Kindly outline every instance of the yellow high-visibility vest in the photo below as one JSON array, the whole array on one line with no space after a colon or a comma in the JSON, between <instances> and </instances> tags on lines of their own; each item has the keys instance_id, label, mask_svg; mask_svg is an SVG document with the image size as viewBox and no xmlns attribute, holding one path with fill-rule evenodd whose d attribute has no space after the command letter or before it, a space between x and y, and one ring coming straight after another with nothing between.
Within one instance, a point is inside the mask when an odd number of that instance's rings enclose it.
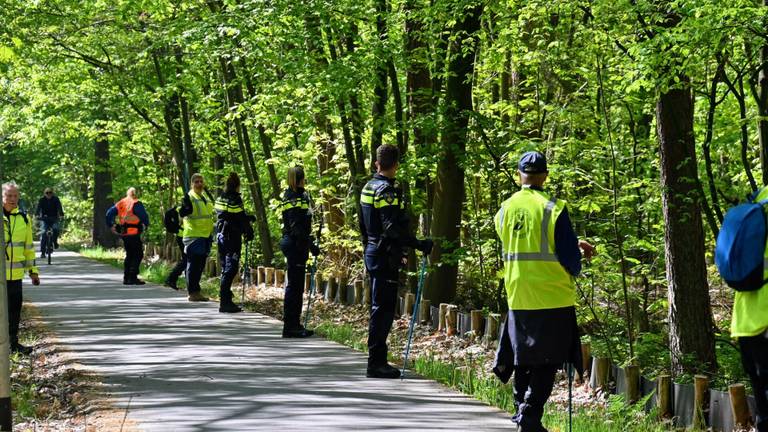
<instances>
[{"instance_id":1,"label":"yellow high-visibility vest","mask_svg":"<svg viewBox=\"0 0 768 432\"><path fill-rule=\"evenodd\" d=\"M34 249L31 222L22 215L17 207L10 212L9 217L4 217L5 253L6 276L7 280L22 280L25 272L34 273L40 273L34 265L35 254Z\"/></svg>"},{"instance_id":2,"label":"yellow high-visibility vest","mask_svg":"<svg viewBox=\"0 0 768 432\"><path fill-rule=\"evenodd\" d=\"M525 187L503 203L495 218L495 226L502 243L505 283L508 305L511 310L536 310L566 307L575 305L575 287L573 278L560 263L555 253L554 233L556 220L565 208L566 203L540 191Z\"/></svg>"},{"instance_id":3,"label":"yellow high-visibility vest","mask_svg":"<svg viewBox=\"0 0 768 432\"><path fill-rule=\"evenodd\" d=\"M731 326L731 337L744 337L755 336L764 332L768 329L768 284L764 284L759 290L742 292L736 291L735 294ZM764 272L763 276L764 280L768 280L768 244L766 244L764 255ZM768 199L768 187L762 189L755 199L755 202Z\"/></svg>"},{"instance_id":4,"label":"yellow high-visibility vest","mask_svg":"<svg viewBox=\"0 0 768 432\"><path fill-rule=\"evenodd\" d=\"M204 201L202 197L198 195L193 191L189 191L189 196L192 203L193 212L183 218L182 227L182 237L186 239L189 238L207 238L213 233L213 212L214 206L212 200L208 199Z\"/></svg>"}]
</instances>

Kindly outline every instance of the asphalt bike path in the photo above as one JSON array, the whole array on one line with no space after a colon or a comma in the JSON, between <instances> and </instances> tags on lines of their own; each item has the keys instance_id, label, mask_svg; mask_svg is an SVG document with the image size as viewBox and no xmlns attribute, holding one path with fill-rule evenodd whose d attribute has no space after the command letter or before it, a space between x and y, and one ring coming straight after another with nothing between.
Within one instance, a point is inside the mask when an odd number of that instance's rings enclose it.
<instances>
[{"instance_id":1,"label":"asphalt bike path","mask_svg":"<svg viewBox=\"0 0 768 432\"><path fill-rule=\"evenodd\" d=\"M288 431L377 430L415 431L436 430L477 431L513 430L508 414L445 388L434 382L416 377L400 380L370 379L365 377L366 355L318 337L306 339L281 339L282 322L257 313L221 314L217 302L193 303L187 301L186 295L158 285L122 286L122 272L114 267L84 258L74 252L55 251L52 265L39 263L42 283L38 288L25 284L24 299L38 307L64 349L84 368L101 376L116 408L127 412L127 419L139 429L148 431Z\"/></svg>"}]
</instances>

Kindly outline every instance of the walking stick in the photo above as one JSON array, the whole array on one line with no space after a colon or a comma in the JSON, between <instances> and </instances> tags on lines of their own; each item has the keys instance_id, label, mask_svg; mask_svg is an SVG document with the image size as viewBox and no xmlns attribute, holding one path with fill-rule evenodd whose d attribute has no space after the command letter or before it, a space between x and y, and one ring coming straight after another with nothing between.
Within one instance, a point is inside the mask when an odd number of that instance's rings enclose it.
<instances>
[{"instance_id":1,"label":"walking stick","mask_svg":"<svg viewBox=\"0 0 768 432\"><path fill-rule=\"evenodd\" d=\"M573 363L568 362L568 432L573 432Z\"/></svg>"},{"instance_id":2,"label":"walking stick","mask_svg":"<svg viewBox=\"0 0 768 432\"><path fill-rule=\"evenodd\" d=\"M250 285L251 281L251 274L249 260L250 245L250 241L247 241L245 245L245 253L243 269L242 282L241 304L245 304L245 297L246 287Z\"/></svg>"},{"instance_id":3,"label":"walking stick","mask_svg":"<svg viewBox=\"0 0 768 432\"><path fill-rule=\"evenodd\" d=\"M404 355L404 360L403 369L401 375L401 380L403 380L405 376L405 372L407 368L409 352L412 340L415 323L418 318L422 291L424 282L427 264L427 254L423 255L419 276L416 297L409 327L407 343Z\"/></svg>"},{"instance_id":4,"label":"walking stick","mask_svg":"<svg viewBox=\"0 0 768 432\"><path fill-rule=\"evenodd\" d=\"M315 278L317 267L317 255L315 255L313 259L313 263L310 269L310 280L309 295L307 307L305 312L304 323L303 325L306 329L307 327L310 316L311 308L314 301L316 286L316 282ZM319 250L321 237L323 226L323 216L321 211L320 218L317 234L317 246Z\"/></svg>"}]
</instances>

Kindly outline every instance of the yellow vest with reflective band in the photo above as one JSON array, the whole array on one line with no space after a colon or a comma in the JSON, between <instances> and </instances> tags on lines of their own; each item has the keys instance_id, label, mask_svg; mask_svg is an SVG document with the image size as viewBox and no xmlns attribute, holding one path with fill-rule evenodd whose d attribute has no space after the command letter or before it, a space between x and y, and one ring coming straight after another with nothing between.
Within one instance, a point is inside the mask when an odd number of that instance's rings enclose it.
<instances>
[{"instance_id":1,"label":"yellow vest with reflective band","mask_svg":"<svg viewBox=\"0 0 768 432\"><path fill-rule=\"evenodd\" d=\"M35 254L34 249L31 223L25 222L23 215L22 215L17 208L10 212L10 217L4 217L5 250L6 280L22 280L25 272L38 273L38 269L34 265Z\"/></svg>"},{"instance_id":2,"label":"yellow vest with reflective band","mask_svg":"<svg viewBox=\"0 0 768 432\"><path fill-rule=\"evenodd\" d=\"M509 310L536 310L566 307L575 305L575 287L573 278L559 262L555 253L554 234L556 221L566 205L564 201L556 199L543 192L525 187L503 203L495 218L496 231L501 240L504 263L504 274Z\"/></svg>"},{"instance_id":3,"label":"yellow vest with reflective band","mask_svg":"<svg viewBox=\"0 0 768 432\"><path fill-rule=\"evenodd\" d=\"M764 332L768 329L768 284L765 284L758 290L746 292L735 292L733 311L731 325L731 337L745 337L758 335ZM764 272L763 276L764 280L768 279L768 244L766 244L764 255ZM768 187L764 187L755 198L755 202L768 199Z\"/></svg>"},{"instance_id":4,"label":"yellow vest with reflective band","mask_svg":"<svg viewBox=\"0 0 768 432\"><path fill-rule=\"evenodd\" d=\"M182 238L207 238L213 233L213 203L210 199L204 200L192 190L189 194L193 209L192 213L183 218L182 227Z\"/></svg>"}]
</instances>

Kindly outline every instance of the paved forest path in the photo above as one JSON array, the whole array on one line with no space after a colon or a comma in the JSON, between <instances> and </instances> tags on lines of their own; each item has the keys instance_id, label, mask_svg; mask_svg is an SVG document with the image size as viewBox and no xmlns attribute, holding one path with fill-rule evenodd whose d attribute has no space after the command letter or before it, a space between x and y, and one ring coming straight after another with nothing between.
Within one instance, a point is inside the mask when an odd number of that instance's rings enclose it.
<instances>
[{"instance_id":1,"label":"paved forest path","mask_svg":"<svg viewBox=\"0 0 768 432\"><path fill-rule=\"evenodd\" d=\"M41 287L24 286L25 299L37 306L65 349L87 369L101 375L118 409L127 410L127 418L142 431L242 431L419 430L493 431L512 429L512 423L506 414L424 379L382 380L365 378L365 355L319 337L302 340L280 338L280 321L255 313L219 314L216 303L189 303L184 295L156 285L123 286L121 270L82 257L73 252L56 251L52 266L41 264Z\"/></svg>"}]
</instances>

